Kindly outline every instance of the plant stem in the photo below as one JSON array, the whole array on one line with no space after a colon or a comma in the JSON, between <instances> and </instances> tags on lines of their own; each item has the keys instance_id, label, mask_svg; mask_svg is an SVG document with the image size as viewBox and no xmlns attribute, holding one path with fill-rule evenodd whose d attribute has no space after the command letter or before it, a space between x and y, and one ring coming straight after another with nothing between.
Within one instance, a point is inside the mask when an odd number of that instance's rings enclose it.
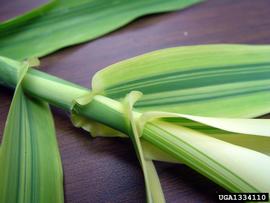
<instances>
[{"instance_id":1,"label":"plant stem","mask_svg":"<svg viewBox=\"0 0 270 203\"><path fill-rule=\"evenodd\" d=\"M30 96L46 101L52 105L59 107L65 110L70 111L73 105L73 101L77 98L90 92L90 90L75 84L56 77L45 73L35 69L30 69L26 75L22 83L24 91ZM124 133L128 133L123 109L121 103L103 96L98 96L94 97L92 101L87 105L76 108L78 114L87 118L91 119L109 126ZM3 67L3 65L0 69L0 84L13 88L15 88L16 84L17 72L20 70L14 66L9 66Z\"/></svg>"},{"instance_id":2,"label":"plant stem","mask_svg":"<svg viewBox=\"0 0 270 203\"><path fill-rule=\"evenodd\" d=\"M26 74L22 83L24 91L30 96L39 99L46 101L50 104L68 111L71 111L73 104L74 99L75 99L90 92L90 90L75 84L56 77L45 73L35 69L29 69L28 73ZM75 109L77 114L93 120L99 122L126 134L128 133L128 128L127 128L125 115L122 103L103 96L97 95L93 99L90 103L84 106L79 106ZM14 66L5 66L7 67L0 66L0 84L7 86L11 88L15 88L16 84L17 72L20 70ZM158 140L156 134L148 133L148 131L144 131L147 135L143 134L141 138L145 140L164 151L164 146L152 141L154 140ZM169 152L169 154L176 158L175 155L168 150L165 150L165 152ZM134 111L135 117L139 115L139 112ZM177 158L181 161L181 157Z\"/></svg>"},{"instance_id":3,"label":"plant stem","mask_svg":"<svg viewBox=\"0 0 270 203\"><path fill-rule=\"evenodd\" d=\"M46 101L50 104L68 111L71 111L73 105L74 99L75 99L90 92L90 90L75 84L56 77L45 73L35 69L29 69L28 73L25 76L22 83L24 91L30 96L41 100ZM97 95L93 99L89 104L83 106L79 106L76 109L76 113L81 116L88 118L106 125L117 130L126 134L128 134L128 128L127 128L125 115L122 103L103 96ZM7 66L4 68L0 65L0 84L11 88L15 88L17 81L16 82L17 73L20 69L13 66ZM160 146L151 140L158 140L155 134L149 133L145 131L147 135L143 134L141 138L148 142L153 144L162 150L164 150L163 143ZM169 151L170 150L165 150L165 152L170 152L169 154L176 158L174 154ZM134 116L137 117L140 113L134 111ZM180 156L178 160L182 160Z\"/></svg>"},{"instance_id":4,"label":"plant stem","mask_svg":"<svg viewBox=\"0 0 270 203\"><path fill-rule=\"evenodd\" d=\"M217 164L213 165L203 161L209 159L206 155L202 162L200 158L201 154L199 152L195 153L191 150L182 150L190 146L186 143L182 142L180 143L173 134L163 132L162 134L160 131L158 122L152 121L154 122L148 122L144 127L141 139L145 140L177 160L188 165L217 183L233 192L248 192L238 185L238 179L225 179L232 176L225 174L223 178L218 172L224 169ZM50 104L61 108L68 111L71 111L75 99L83 95L87 94L90 90L80 86L53 76L31 68L26 75L22 83L24 91L30 96L49 102ZM126 115L122 103L103 96L96 95L89 104L82 106L76 105L76 113L81 116L94 120L124 133L128 135L128 127L126 124ZM0 84L14 88L16 86L17 78L17 73L19 70L19 66L3 66L0 62ZM141 114L134 109L134 118ZM233 184L230 180L236 180Z\"/></svg>"}]
</instances>

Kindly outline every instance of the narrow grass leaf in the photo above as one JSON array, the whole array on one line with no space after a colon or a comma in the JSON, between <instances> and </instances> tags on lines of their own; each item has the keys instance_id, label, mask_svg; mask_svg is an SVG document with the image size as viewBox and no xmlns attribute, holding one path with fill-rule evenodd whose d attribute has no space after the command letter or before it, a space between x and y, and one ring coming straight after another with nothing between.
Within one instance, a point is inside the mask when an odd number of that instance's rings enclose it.
<instances>
[{"instance_id":1,"label":"narrow grass leaf","mask_svg":"<svg viewBox=\"0 0 270 203\"><path fill-rule=\"evenodd\" d=\"M141 133L138 127L138 122L134 116L133 113L133 106L136 102L143 95L139 92L131 92L131 93L127 95L124 101L125 114L127 115L127 123L129 130L130 128L129 136L134 146L136 153L141 165L143 171L145 182L147 201L149 203L153 203L158 202L162 203L166 201L165 200L163 193L155 167L152 161L153 160L146 159L144 153L140 138L141 134Z\"/></svg>"},{"instance_id":2,"label":"narrow grass leaf","mask_svg":"<svg viewBox=\"0 0 270 203\"><path fill-rule=\"evenodd\" d=\"M145 111L154 110L187 114L204 116L235 117L253 117L270 112L270 61L269 57L270 51L270 46L266 45L259 45L255 46L247 45L201 45L197 46L191 46L171 48L157 51L130 59L121 62L110 66L98 72L93 79L92 84L93 90L113 99L118 99L122 98L131 91L139 91L143 93L143 97L135 104L135 108L141 111Z\"/></svg>"},{"instance_id":3,"label":"narrow grass leaf","mask_svg":"<svg viewBox=\"0 0 270 203\"><path fill-rule=\"evenodd\" d=\"M28 63L17 63L1 57L1 61L11 65L23 66L18 73L18 82L7 119L2 143L0 149L0 166L1 170L0 177L0 203L10 202L25 203L34 203L38 202L43 203L53 202L58 203L64 202L63 187L63 182L61 162L54 130L54 126L51 113L47 103L31 98L25 95L22 88L21 82L28 69Z\"/></svg>"},{"instance_id":4,"label":"narrow grass leaf","mask_svg":"<svg viewBox=\"0 0 270 203\"><path fill-rule=\"evenodd\" d=\"M270 112L269 104L270 94L269 88L270 64L269 56L270 52L270 46L226 45L201 45L166 49L147 54L115 64L98 72L94 77L92 83L93 90L113 99L120 100L130 91L141 91L144 95L134 106L142 115L139 125L145 139L155 146L161 146L162 150L174 158L191 167L224 187L233 192L268 192L270 188L269 182L270 159L269 154L270 150L270 132L268 120L216 118L217 117L253 117ZM152 118L163 118L158 121L147 122Z\"/></svg>"},{"instance_id":5,"label":"narrow grass leaf","mask_svg":"<svg viewBox=\"0 0 270 203\"><path fill-rule=\"evenodd\" d=\"M114 0L110 1L104 0L55 0L29 13L0 24L0 55L20 60L31 57L38 57L46 55L59 49L68 46L94 39L118 28L143 15L180 9L182 9L202 1L203 0L171 0L167 1L161 0L138 0L134 1L126 0Z\"/></svg>"},{"instance_id":6,"label":"narrow grass leaf","mask_svg":"<svg viewBox=\"0 0 270 203\"><path fill-rule=\"evenodd\" d=\"M144 137L151 141L152 144L160 145L164 146L163 150L164 150L175 158L179 158L182 162L204 175L216 182L225 188L232 192L270 192L270 177L269 173L270 167L270 157L267 155L253 149L251 149L234 144L212 137L210 132L201 132L191 128L185 127L180 123L182 122L177 123L165 121L159 121L158 120L147 123L144 129ZM154 139L148 135L154 135L155 139Z\"/></svg>"},{"instance_id":7,"label":"narrow grass leaf","mask_svg":"<svg viewBox=\"0 0 270 203\"><path fill-rule=\"evenodd\" d=\"M270 138L270 119L249 119L239 118L241 119L233 118L223 118L207 117L197 116L182 114L166 112L152 111L151 113L150 111L143 114L141 120L141 128L143 128L144 124L150 120L161 118L175 118L171 121L182 121L185 126L193 127L197 125L196 123L207 126L209 126L212 128L216 128L220 130L227 131L234 133L249 134L247 135L261 136L265 137ZM190 120L190 122L186 121Z\"/></svg>"}]
</instances>

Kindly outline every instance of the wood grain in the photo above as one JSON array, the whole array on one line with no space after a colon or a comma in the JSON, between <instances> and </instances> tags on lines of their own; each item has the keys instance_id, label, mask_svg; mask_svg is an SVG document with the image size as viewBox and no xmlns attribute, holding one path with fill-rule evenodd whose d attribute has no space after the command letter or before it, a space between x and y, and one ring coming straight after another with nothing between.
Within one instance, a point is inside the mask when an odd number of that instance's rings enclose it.
<instances>
[{"instance_id":1,"label":"wood grain","mask_svg":"<svg viewBox=\"0 0 270 203\"><path fill-rule=\"evenodd\" d=\"M147 16L139 19L125 27L89 43L64 49L42 59L42 70L84 86L89 87L91 78L95 72L113 63L151 51L158 49L177 46L196 44L227 43L270 44L270 0L210 0L206 2L182 11ZM141 170L133 149L128 140L101 138L92 139L89 134L79 129L74 128L70 122L68 113L53 108L58 140L61 152L65 176L65 198L67 203L94 203L145 202L144 184ZM183 165L156 163L164 190L167 202L173 203L184 202L215 202L215 195L219 192L224 192L224 190L212 182ZM37 5L37 1L1 0L0 15L0 20L4 20L27 10ZM12 96L12 91L0 86L0 132L3 132L6 117ZM42 4L43 0L38 2Z\"/></svg>"}]
</instances>

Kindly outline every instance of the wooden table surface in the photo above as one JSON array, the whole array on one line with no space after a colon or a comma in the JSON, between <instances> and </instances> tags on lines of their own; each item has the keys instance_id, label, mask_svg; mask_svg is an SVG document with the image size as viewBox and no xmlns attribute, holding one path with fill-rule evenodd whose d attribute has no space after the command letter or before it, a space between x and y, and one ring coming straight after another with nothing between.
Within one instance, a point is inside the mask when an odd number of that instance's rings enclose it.
<instances>
[{"instance_id":1,"label":"wooden table surface","mask_svg":"<svg viewBox=\"0 0 270 203\"><path fill-rule=\"evenodd\" d=\"M270 0L210 0L182 11L153 15L141 18L118 30L96 40L77 46L64 49L42 59L42 70L49 73L84 86L89 87L91 78L95 72L115 62L158 49L170 47L196 44L229 43L270 44ZM144 182L141 170L130 141L113 138L100 138L92 139L89 134L80 129L74 128L70 122L68 113L57 109L53 108L58 140L61 152L64 172L65 201L71 203L85 203L92 202L96 203L145 202ZM165 194L167 202L215 202L216 193L225 191L217 185L183 165L156 163L158 171ZM1 0L0 15L0 22L26 11L46 1L42 0L37 1L33 0ZM3 132L5 121L13 92L0 86L0 132Z\"/></svg>"}]
</instances>

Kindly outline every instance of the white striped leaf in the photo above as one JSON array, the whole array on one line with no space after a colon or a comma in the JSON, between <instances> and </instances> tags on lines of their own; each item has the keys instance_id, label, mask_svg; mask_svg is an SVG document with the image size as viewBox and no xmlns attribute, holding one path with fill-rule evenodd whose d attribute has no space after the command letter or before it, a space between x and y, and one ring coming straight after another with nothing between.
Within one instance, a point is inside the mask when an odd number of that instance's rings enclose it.
<instances>
[{"instance_id":1,"label":"white striped leaf","mask_svg":"<svg viewBox=\"0 0 270 203\"><path fill-rule=\"evenodd\" d=\"M0 177L0 203L12 202L21 203L45 203L52 202L59 203L64 202L62 169L60 155L58 149L52 117L50 110L47 103L31 98L24 94L21 83L29 65L25 63L18 63L2 57L0 60L10 66L22 66L17 70L21 70L18 74L18 81L17 85L8 116L6 124L2 143L0 147L0 166L1 170Z\"/></svg>"},{"instance_id":2,"label":"white striped leaf","mask_svg":"<svg viewBox=\"0 0 270 203\"><path fill-rule=\"evenodd\" d=\"M31 57L38 57L46 55L61 48L94 39L114 30L143 15L154 13L163 12L186 8L203 0L171 0L167 1L161 0L138 0L134 1L126 0L65 0L54 0L49 3L28 13L0 24L0 55L20 60Z\"/></svg>"},{"instance_id":3,"label":"white striped leaf","mask_svg":"<svg viewBox=\"0 0 270 203\"><path fill-rule=\"evenodd\" d=\"M98 72L94 77L92 83L93 91L104 95L114 99L118 99L122 98L131 91L142 91L143 97L135 104L135 108L143 112L151 110L160 111L166 111L178 113L207 116L234 117L253 117L264 114L270 111L270 46L264 45L257 46L241 45L202 45L198 46L192 46L171 48L157 51L120 62L112 65Z\"/></svg>"}]
</instances>

